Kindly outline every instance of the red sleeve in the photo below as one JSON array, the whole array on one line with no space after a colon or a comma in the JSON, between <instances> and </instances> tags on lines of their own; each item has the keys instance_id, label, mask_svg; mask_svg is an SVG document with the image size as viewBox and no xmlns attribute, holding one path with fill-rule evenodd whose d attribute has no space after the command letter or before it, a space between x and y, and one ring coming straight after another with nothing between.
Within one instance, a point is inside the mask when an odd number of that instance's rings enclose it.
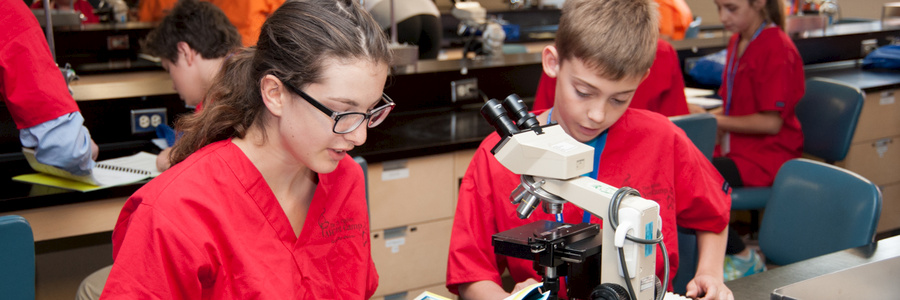
<instances>
[{"instance_id":1,"label":"red sleeve","mask_svg":"<svg viewBox=\"0 0 900 300\"><path fill-rule=\"evenodd\" d=\"M556 79L548 76L542 72L541 78L536 92L534 104L531 109L534 110L548 109L553 107L555 96L556 83Z\"/></svg>"},{"instance_id":2,"label":"red sleeve","mask_svg":"<svg viewBox=\"0 0 900 300\"><path fill-rule=\"evenodd\" d=\"M0 96L6 104L18 129L28 128L78 110L77 104L69 93L63 75L53 61L48 45L37 21L25 5L12 5L11 12L0 15L0 27L4 28L0 33Z\"/></svg>"},{"instance_id":3,"label":"red sleeve","mask_svg":"<svg viewBox=\"0 0 900 300\"><path fill-rule=\"evenodd\" d=\"M755 58L759 64L754 70L758 72L752 78L754 91L757 102L757 111L779 111L783 120L794 116L794 108L802 97L805 90L805 82L802 61L797 51L786 36L782 37L783 32L776 28L769 29L773 34L765 39L757 38L761 41L765 41L764 47L758 49L766 49Z\"/></svg>"},{"instance_id":4,"label":"red sleeve","mask_svg":"<svg viewBox=\"0 0 900 300\"><path fill-rule=\"evenodd\" d=\"M706 157L699 151L682 130L676 130L675 144L673 148L675 152L675 170L678 170L675 177L676 196L676 224L683 227L710 232L721 232L729 222L731 202L731 190L721 175Z\"/></svg>"},{"instance_id":5,"label":"red sleeve","mask_svg":"<svg viewBox=\"0 0 900 300\"><path fill-rule=\"evenodd\" d=\"M165 215L148 205L141 205L140 199L133 196L125 205L113 233L113 258L115 262L102 292L101 299L127 299L150 298L177 299L198 299L202 297L203 283L198 278L213 278L214 269L201 250L195 246L196 238L186 234L174 225ZM172 257L180 258L173 264Z\"/></svg>"},{"instance_id":6,"label":"red sleeve","mask_svg":"<svg viewBox=\"0 0 900 300\"><path fill-rule=\"evenodd\" d=\"M458 294L458 284L487 280L493 281L499 285L501 284L500 274L505 267L499 265L491 241L492 234L500 231L491 219L495 214L492 203L493 195L492 189L494 185L492 173L492 165L499 165L490 152L491 147L499 141L499 136L494 133L484 140L476 152L463 178L460 189L456 212L454 216L449 253L446 286L452 292Z\"/></svg>"},{"instance_id":7,"label":"red sleeve","mask_svg":"<svg viewBox=\"0 0 900 300\"><path fill-rule=\"evenodd\" d=\"M667 41L659 40L657 51L657 57L653 66L659 65L660 72L670 77L668 88L660 95L658 112L666 116L673 116L689 114L686 97L684 92L685 86L683 76L677 54L673 47Z\"/></svg>"},{"instance_id":8,"label":"red sleeve","mask_svg":"<svg viewBox=\"0 0 900 300\"><path fill-rule=\"evenodd\" d=\"M630 105L628 106L631 108L643 109L659 113L666 116L684 115L689 113L684 92L684 83L679 64L677 54L672 46L660 38L657 43L657 48L656 55L647 78L639 85Z\"/></svg>"}]
</instances>

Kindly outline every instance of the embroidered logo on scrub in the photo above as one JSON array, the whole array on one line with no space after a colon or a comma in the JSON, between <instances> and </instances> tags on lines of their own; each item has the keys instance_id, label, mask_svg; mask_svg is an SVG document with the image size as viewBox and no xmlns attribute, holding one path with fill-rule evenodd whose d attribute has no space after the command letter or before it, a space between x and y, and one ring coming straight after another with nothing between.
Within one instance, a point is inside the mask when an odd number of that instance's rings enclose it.
<instances>
[{"instance_id":1,"label":"embroidered logo on scrub","mask_svg":"<svg viewBox=\"0 0 900 300\"><path fill-rule=\"evenodd\" d=\"M320 227L323 237L327 239L331 239L332 243L336 243L341 240L350 239L354 237L362 237L363 245L367 244L369 240L368 236L367 227L362 223L355 223L354 220L349 219L339 218L330 221L326 219L325 212L323 212L318 222L318 226Z\"/></svg>"}]
</instances>

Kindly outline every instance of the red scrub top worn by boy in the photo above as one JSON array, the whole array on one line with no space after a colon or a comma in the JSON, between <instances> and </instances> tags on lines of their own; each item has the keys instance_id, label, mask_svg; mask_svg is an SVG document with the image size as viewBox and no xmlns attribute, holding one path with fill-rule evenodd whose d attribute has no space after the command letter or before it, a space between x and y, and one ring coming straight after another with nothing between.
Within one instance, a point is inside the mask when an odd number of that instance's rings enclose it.
<instances>
[{"instance_id":1,"label":"red scrub top worn by boy","mask_svg":"<svg viewBox=\"0 0 900 300\"><path fill-rule=\"evenodd\" d=\"M3 31L0 35L0 98L5 102L18 130L29 128L79 110L78 106L68 91L65 80L53 61L47 42L37 20L25 5L7 5L0 14L0 27Z\"/></svg>"},{"instance_id":2,"label":"red scrub top worn by boy","mask_svg":"<svg viewBox=\"0 0 900 300\"><path fill-rule=\"evenodd\" d=\"M723 153L722 145L717 145L716 156L726 156L735 162L745 186L771 186L778 170L785 161L802 156L803 137L799 121L793 109L805 93L805 78L802 58L789 37L777 27L768 27L749 43L743 54L738 60L731 101L728 101L727 72L723 72L723 83L719 91L720 96L727 102L723 104L728 116L741 116L766 111L778 111L784 122L781 129L776 135L729 133L729 152ZM734 53L739 35L735 34L731 39L727 51L728 58ZM731 64L726 64L725 70L731 70Z\"/></svg>"},{"instance_id":3,"label":"red scrub top worn by boy","mask_svg":"<svg viewBox=\"0 0 900 300\"><path fill-rule=\"evenodd\" d=\"M260 173L239 148L227 139L208 145L143 186L125 204L113 233L114 264L101 297L112 299L369 299L377 289L378 277L370 254L369 227L363 174L360 167L348 155L343 158L334 172L318 175L319 180L301 232L297 238L279 203Z\"/></svg>"},{"instance_id":4,"label":"red scrub top worn by boy","mask_svg":"<svg viewBox=\"0 0 900 300\"><path fill-rule=\"evenodd\" d=\"M730 201L729 191L722 177L709 161L693 144L684 133L665 117L649 111L629 108L621 118L609 129L606 143L598 166L598 180L616 187L628 186L637 189L645 199L654 200L660 204L663 234L669 256L671 278L676 273L679 259L676 225L703 231L722 232L729 221ZM451 292L458 293L458 284L487 280L501 284L500 276L507 267L516 283L528 278L541 279L534 270L532 261L496 255L491 244L491 235L539 220L555 221L555 217L537 208L530 218L524 220L517 218L516 205L510 204L508 197L520 182L520 176L511 172L499 163L489 151L501 140L495 132L484 140L475 153L462 181L451 237L446 285ZM563 211L565 223L578 223L582 221L583 210L570 203L565 203ZM656 264L656 273L659 278L664 278L663 256L659 253ZM560 295L565 298L565 284L561 282ZM590 222L598 223L599 219L593 216Z\"/></svg>"},{"instance_id":5,"label":"red scrub top worn by boy","mask_svg":"<svg viewBox=\"0 0 900 300\"><path fill-rule=\"evenodd\" d=\"M685 86L676 50L668 43L659 38L657 45L656 57L651 67L648 77L638 87L628 108L634 108L650 110L668 116L684 115L689 113L684 90ZM542 73L532 109L537 110L547 109L553 106L557 80Z\"/></svg>"}]
</instances>

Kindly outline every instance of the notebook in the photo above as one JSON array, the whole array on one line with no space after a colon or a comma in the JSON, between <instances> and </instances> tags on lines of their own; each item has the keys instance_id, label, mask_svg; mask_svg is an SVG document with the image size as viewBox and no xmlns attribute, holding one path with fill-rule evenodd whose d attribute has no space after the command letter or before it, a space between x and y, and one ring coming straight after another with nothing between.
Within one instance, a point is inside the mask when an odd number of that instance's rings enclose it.
<instances>
[{"instance_id":1,"label":"notebook","mask_svg":"<svg viewBox=\"0 0 900 300\"><path fill-rule=\"evenodd\" d=\"M69 172L37 161L33 149L23 148L23 153L30 166L40 173L26 174L13 177L13 180L85 192L116 186L128 184L154 177L160 174L156 167L156 155L145 152L141 152L133 155L97 162L90 175L74 175Z\"/></svg>"}]
</instances>

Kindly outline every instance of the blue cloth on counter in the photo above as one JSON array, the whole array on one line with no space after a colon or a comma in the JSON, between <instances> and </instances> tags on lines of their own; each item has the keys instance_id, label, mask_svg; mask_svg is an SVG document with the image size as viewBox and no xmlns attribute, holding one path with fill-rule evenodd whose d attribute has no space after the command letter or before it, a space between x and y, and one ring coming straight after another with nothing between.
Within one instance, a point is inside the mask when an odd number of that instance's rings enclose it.
<instances>
[{"instance_id":1,"label":"blue cloth on counter","mask_svg":"<svg viewBox=\"0 0 900 300\"><path fill-rule=\"evenodd\" d=\"M90 173L95 163L92 159L91 146L91 138L88 129L83 126L84 119L80 112L72 112L29 128L20 129L20 141L25 148L35 148L35 156L38 162L60 168L76 175L86 175Z\"/></svg>"},{"instance_id":2,"label":"blue cloth on counter","mask_svg":"<svg viewBox=\"0 0 900 300\"><path fill-rule=\"evenodd\" d=\"M690 76L699 83L712 86L721 86L722 82L723 74L727 57L727 49L724 49L718 52L701 57L688 72L689 77Z\"/></svg>"},{"instance_id":3,"label":"blue cloth on counter","mask_svg":"<svg viewBox=\"0 0 900 300\"><path fill-rule=\"evenodd\" d=\"M862 68L867 69L900 69L900 45L885 45L874 50L865 57L862 62Z\"/></svg>"}]
</instances>

